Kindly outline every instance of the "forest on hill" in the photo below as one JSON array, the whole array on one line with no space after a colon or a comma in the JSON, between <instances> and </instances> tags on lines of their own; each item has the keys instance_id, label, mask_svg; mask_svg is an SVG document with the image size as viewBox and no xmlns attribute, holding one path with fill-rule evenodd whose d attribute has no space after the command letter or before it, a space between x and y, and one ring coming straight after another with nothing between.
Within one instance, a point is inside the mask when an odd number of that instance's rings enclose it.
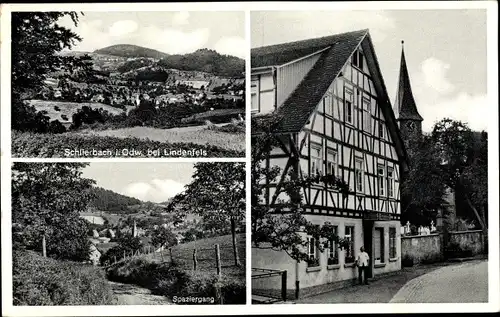
<instances>
[{"instance_id":1,"label":"forest on hill","mask_svg":"<svg viewBox=\"0 0 500 317\"><path fill-rule=\"evenodd\" d=\"M144 203L144 202L138 199L131 197L119 194L113 191L99 187L92 187L90 191L93 197L93 198L90 204L92 208L103 211L114 212L124 212L131 211L130 207L136 205L140 205Z\"/></svg>"},{"instance_id":2,"label":"forest on hill","mask_svg":"<svg viewBox=\"0 0 500 317\"><path fill-rule=\"evenodd\" d=\"M168 56L168 54L152 49L140 46L127 44L117 44L119 45L114 45L99 49L94 51L94 53L101 54L124 57L133 57L131 58L142 57L160 59Z\"/></svg>"}]
</instances>

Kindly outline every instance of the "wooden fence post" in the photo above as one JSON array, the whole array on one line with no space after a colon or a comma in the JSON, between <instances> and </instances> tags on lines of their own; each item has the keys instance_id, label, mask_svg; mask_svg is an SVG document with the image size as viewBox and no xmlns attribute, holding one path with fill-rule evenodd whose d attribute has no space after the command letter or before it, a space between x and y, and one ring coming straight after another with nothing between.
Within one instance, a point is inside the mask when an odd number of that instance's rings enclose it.
<instances>
[{"instance_id":1,"label":"wooden fence post","mask_svg":"<svg viewBox=\"0 0 500 317\"><path fill-rule=\"evenodd\" d=\"M165 262L164 257L164 255L162 251L163 251L163 249L160 253L161 257L161 261L162 263Z\"/></svg>"},{"instance_id":2,"label":"wooden fence post","mask_svg":"<svg viewBox=\"0 0 500 317\"><path fill-rule=\"evenodd\" d=\"M287 270L283 271L281 275L282 299L285 303L287 299Z\"/></svg>"},{"instance_id":3,"label":"wooden fence post","mask_svg":"<svg viewBox=\"0 0 500 317\"><path fill-rule=\"evenodd\" d=\"M116 264L117 260L116 262L116 256L114 256L114 260L113 265Z\"/></svg>"},{"instance_id":4,"label":"wooden fence post","mask_svg":"<svg viewBox=\"0 0 500 317\"><path fill-rule=\"evenodd\" d=\"M42 253L43 257L47 257L46 248L46 240L45 233L42 237Z\"/></svg>"},{"instance_id":5,"label":"wooden fence post","mask_svg":"<svg viewBox=\"0 0 500 317\"><path fill-rule=\"evenodd\" d=\"M196 271L197 267L197 252L195 248L193 251L193 270Z\"/></svg>"},{"instance_id":6,"label":"wooden fence post","mask_svg":"<svg viewBox=\"0 0 500 317\"><path fill-rule=\"evenodd\" d=\"M170 260L171 263L174 262L172 251L172 248L169 248L169 252Z\"/></svg>"},{"instance_id":7,"label":"wooden fence post","mask_svg":"<svg viewBox=\"0 0 500 317\"><path fill-rule=\"evenodd\" d=\"M126 259L126 252L127 251L123 250L123 259Z\"/></svg>"},{"instance_id":8,"label":"wooden fence post","mask_svg":"<svg viewBox=\"0 0 500 317\"><path fill-rule=\"evenodd\" d=\"M220 255L220 251L219 244L215 244L215 251L217 271L217 275L220 276L221 274L221 270Z\"/></svg>"}]
</instances>

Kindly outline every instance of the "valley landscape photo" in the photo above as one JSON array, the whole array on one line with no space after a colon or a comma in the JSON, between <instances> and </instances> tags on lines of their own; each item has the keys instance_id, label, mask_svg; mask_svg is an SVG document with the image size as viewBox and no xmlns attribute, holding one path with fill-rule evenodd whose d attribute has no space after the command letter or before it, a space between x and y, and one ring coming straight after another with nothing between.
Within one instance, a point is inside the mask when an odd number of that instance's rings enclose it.
<instances>
[{"instance_id":1,"label":"valley landscape photo","mask_svg":"<svg viewBox=\"0 0 500 317\"><path fill-rule=\"evenodd\" d=\"M244 13L238 12L13 12L12 17L12 85L11 103L12 123L12 156L20 157L243 157L245 149ZM231 23L231 29L217 24L220 19Z\"/></svg>"},{"instance_id":2,"label":"valley landscape photo","mask_svg":"<svg viewBox=\"0 0 500 317\"><path fill-rule=\"evenodd\" d=\"M13 306L64 305L163 305L186 304L244 304L246 300L245 265L245 171L243 163L16 163L12 167Z\"/></svg>"}]
</instances>

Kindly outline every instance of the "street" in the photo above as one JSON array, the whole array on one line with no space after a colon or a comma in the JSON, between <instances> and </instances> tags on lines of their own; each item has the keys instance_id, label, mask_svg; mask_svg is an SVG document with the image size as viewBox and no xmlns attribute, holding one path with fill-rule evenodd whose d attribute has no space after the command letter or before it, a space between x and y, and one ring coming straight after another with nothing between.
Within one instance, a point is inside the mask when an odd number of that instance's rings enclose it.
<instances>
[{"instance_id":1,"label":"street","mask_svg":"<svg viewBox=\"0 0 500 317\"><path fill-rule=\"evenodd\" d=\"M370 285L357 285L293 301L298 304L315 303L396 303L443 303L458 302L462 303L473 302L487 302L488 298L487 294L488 286L487 270L488 262L485 260L460 263L439 263L405 268L390 275L378 277L370 281Z\"/></svg>"},{"instance_id":2,"label":"street","mask_svg":"<svg viewBox=\"0 0 500 317\"><path fill-rule=\"evenodd\" d=\"M389 303L469 303L488 302L488 261L482 261L480 262L468 262L456 265L444 267L431 272L416 278L404 285L392 299Z\"/></svg>"}]
</instances>

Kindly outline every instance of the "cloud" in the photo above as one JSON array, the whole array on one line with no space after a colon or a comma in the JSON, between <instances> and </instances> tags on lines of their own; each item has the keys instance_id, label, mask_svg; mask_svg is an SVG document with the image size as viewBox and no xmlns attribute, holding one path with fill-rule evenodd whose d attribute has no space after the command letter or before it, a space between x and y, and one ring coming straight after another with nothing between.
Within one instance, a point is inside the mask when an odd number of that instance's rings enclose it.
<instances>
[{"instance_id":1,"label":"cloud","mask_svg":"<svg viewBox=\"0 0 500 317\"><path fill-rule=\"evenodd\" d=\"M247 45L245 39L238 37L223 37L215 44L214 49L221 54L225 54L235 56L242 58L246 58Z\"/></svg>"},{"instance_id":2,"label":"cloud","mask_svg":"<svg viewBox=\"0 0 500 317\"><path fill-rule=\"evenodd\" d=\"M434 124L438 121L444 118L449 118L462 121L468 123L469 127L474 130L488 130L487 119L490 112L486 95L472 95L462 92L453 97L439 100L430 100L418 105L422 116L426 119L423 122L423 130L430 132Z\"/></svg>"},{"instance_id":3,"label":"cloud","mask_svg":"<svg viewBox=\"0 0 500 317\"><path fill-rule=\"evenodd\" d=\"M185 11L183 11L175 13L172 19L172 24L175 26L180 26L189 24L189 19L190 15L189 12Z\"/></svg>"},{"instance_id":4,"label":"cloud","mask_svg":"<svg viewBox=\"0 0 500 317\"><path fill-rule=\"evenodd\" d=\"M444 94L448 93L453 92L455 88L453 84L446 78L446 74L450 67L450 65L438 59L432 57L423 61L421 65L421 70L423 77L424 82L426 86L433 89L439 93L443 93Z\"/></svg>"},{"instance_id":5,"label":"cloud","mask_svg":"<svg viewBox=\"0 0 500 317\"><path fill-rule=\"evenodd\" d=\"M131 33L135 32L138 28L138 24L134 21L130 20L122 20L120 21L114 22L110 28L109 29L109 34L112 36L116 36L116 37L125 35Z\"/></svg>"},{"instance_id":6,"label":"cloud","mask_svg":"<svg viewBox=\"0 0 500 317\"><path fill-rule=\"evenodd\" d=\"M138 182L130 184L123 190L125 194L145 201L162 202L167 200L172 197L173 197L184 190L184 184L178 182L170 179L154 179L149 182Z\"/></svg>"}]
</instances>

